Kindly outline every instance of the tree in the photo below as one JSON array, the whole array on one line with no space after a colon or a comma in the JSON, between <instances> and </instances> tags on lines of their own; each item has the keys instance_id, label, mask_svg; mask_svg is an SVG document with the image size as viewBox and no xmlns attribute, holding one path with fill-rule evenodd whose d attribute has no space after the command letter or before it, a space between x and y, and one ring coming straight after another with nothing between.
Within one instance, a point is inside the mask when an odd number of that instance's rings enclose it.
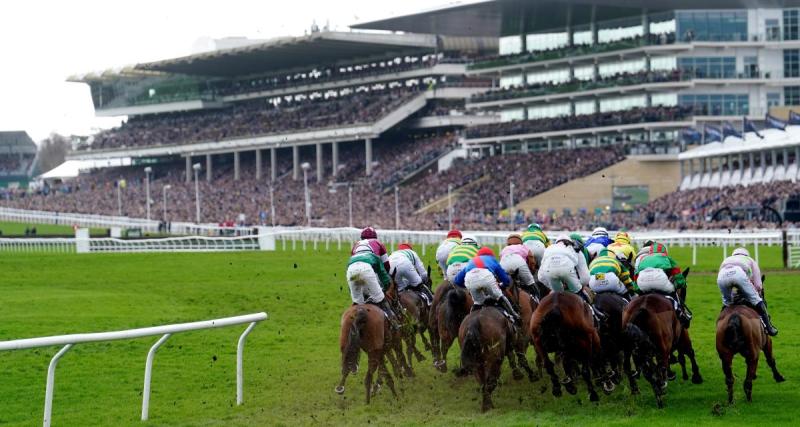
<instances>
[{"instance_id":1,"label":"tree","mask_svg":"<svg viewBox=\"0 0 800 427\"><path fill-rule=\"evenodd\" d=\"M42 172L46 172L58 166L64 162L66 155L70 148L71 144L68 138L56 133L52 133L50 136L42 141L39 146L39 168Z\"/></svg>"}]
</instances>

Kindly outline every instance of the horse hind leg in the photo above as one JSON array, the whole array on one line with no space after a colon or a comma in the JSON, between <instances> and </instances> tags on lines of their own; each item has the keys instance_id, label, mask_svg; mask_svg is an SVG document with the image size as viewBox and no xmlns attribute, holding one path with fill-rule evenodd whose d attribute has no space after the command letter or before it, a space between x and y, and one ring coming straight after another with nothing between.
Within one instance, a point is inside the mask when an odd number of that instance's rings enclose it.
<instances>
[{"instance_id":1,"label":"horse hind leg","mask_svg":"<svg viewBox=\"0 0 800 427\"><path fill-rule=\"evenodd\" d=\"M636 375L632 366L632 355L630 351L626 350L623 356L623 368L625 373L628 378L629 383L629 387L632 395L636 395L639 394L639 389L636 378Z\"/></svg>"},{"instance_id":2,"label":"horse hind leg","mask_svg":"<svg viewBox=\"0 0 800 427\"><path fill-rule=\"evenodd\" d=\"M781 375L777 369L776 365L776 361L773 353L772 340L768 336L766 343L764 347L764 352L767 363L771 370L773 375L774 380L779 383L785 381L785 378Z\"/></svg>"},{"instance_id":3,"label":"horse hind leg","mask_svg":"<svg viewBox=\"0 0 800 427\"><path fill-rule=\"evenodd\" d=\"M700 384L704 381L699 371L699 367L697 363L694 350L692 344L691 340L687 331L683 330L681 337L681 354L685 354L688 357L691 364L692 371L692 375L691 380L693 384Z\"/></svg>"},{"instance_id":4,"label":"horse hind leg","mask_svg":"<svg viewBox=\"0 0 800 427\"><path fill-rule=\"evenodd\" d=\"M682 379L685 381L689 379L688 373L686 367L686 358L684 353L683 352L679 352L678 358L678 362L680 366L682 373Z\"/></svg>"},{"instance_id":5,"label":"horse hind leg","mask_svg":"<svg viewBox=\"0 0 800 427\"><path fill-rule=\"evenodd\" d=\"M599 401L599 397L594 388L594 385L592 381L591 366L591 357L584 359L582 366L582 375L585 382L587 386L589 393L589 399L591 402L595 402Z\"/></svg>"},{"instance_id":6,"label":"horse hind leg","mask_svg":"<svg viewBox=\"0 0 800 427\"><path fill-rule=\"evenodd\" d=\"M494 408L492 400L492 394L497 386L500 375L503 356L499 355L497 360L490 361L488 369L485 373L485 380L482 389L482 411L485 412Z\"/></svg>"},{"instance_id":7,"label":"horse hind leg","mask_svg":"<svg viewBox=\"0 0 800 427\"><path fill-rule=\"evenodd\" d=\"M395 398L399 397L398 396L395 386L394 380L389 372L388 368L387 368L385 360L382 359L379 366L379 372L381 376L386 383Z\"/></svg>"},{"instance_id":8,"label":"horse hind leg","mask_svg":"<svg viewBox=\"0 0 800 427\"><path fill-rule=\"evenodd\" d=\"M369 353L368 360L368 368L366 373L364 382L366 391L366 403L369 404L371 399L372 391L372 387L373 375L378 367L380 362L380 358L377 351L373 351Z\"/></svg>"},{"instance_id":9,"label":"horse hind leg","mask_svg":"<svg viewBox=\"0 0 800 427\"><path fill-rule=\"evenodd\" d=\"M728 400L729 405L734 403L734 387L735 378L732 371L733 353L723 352L719 352L719 356L721 361L722 368L725 378Z\"/></svg>"},{"instance_id":10,"label":"horse hind leg","mask_svg":"<svg viewBox=\"0 0 800 427\"><path fill-rule=\"evenodd\" d=\"M758 362L758 354L756 351L755 355L748 355L746 362L747 368L747 373L743 385L744 390L747 402L752 402L752 390L753 380L755 379L757 370Z\"/></svg>"}]
</instances>

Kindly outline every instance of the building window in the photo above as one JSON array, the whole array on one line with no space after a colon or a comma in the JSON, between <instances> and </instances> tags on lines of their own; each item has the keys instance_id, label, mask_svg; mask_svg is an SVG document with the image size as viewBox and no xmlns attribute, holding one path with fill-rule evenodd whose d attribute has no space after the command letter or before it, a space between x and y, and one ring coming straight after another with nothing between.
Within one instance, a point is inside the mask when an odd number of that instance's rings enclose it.
<instances>
[{"instance_id":1,"label":"building window","mask_svg":"<svg viewBox=\"0 0 800 427\"><path fill-rule=\"evenodd\" d=\"M682 73L690 75L696 78L735 78L736 74L736 57L682 57L678 59L678 67Z\"/></svg>"},{"instance_id":2,"label":"building window","mask_svg":"<svg viewBox=\"0 0 800 427\"><path fill-rule=\"evenodd\" d=\"M692 107L695 115L708 116L716 116L749 115L749 95L745 94L681 94L678 100L680 105Z\"/></svg>"},{"instance_id":3,"label":"building window","mask_svg":"<svg viewBox=\"0 0 800 427\"><path fill-rule=\"evenodd\" d=\"M783 11L783 32L784 40L798 40L800 35L800 17L798 9L789 9Z\"/></svg>"},{"instance_id":4,"label":"building window","mask_svg":"<svg viewBox=\"0 0 800 427\"><path fill-rule=\"evenodd\" d=\"M790 78L795 77L800 77L800 50L796 49L788 49L784 51L784 77Z\"/></svg>"},{"instance_id":5,"label":"building window","mask_svg":"<svg viewBox=\"0 0 800 427\"><path fill-rule=\"evenodd\" d=\"M784 88L784 104L788 106L796 106L800 105L800 86L788 86Z\"/></svg>"},{"instance_id":6,"label":"building window","mask_svg":"<svg viewBox=\"0 0 800 427\"><path fill-rule=\"evenodd\" d=\"M499 40L499 54L502 55L516 54L521 53L522 49L522 40L520 35L501 37Z\"/></svg>"},{"instance_id":7,"label":"building window","mask_svg":"<svg viewBox=\"0 0 800 427\"><path fill-rule=\"evenodd\" d=\"M781 104L781 94L776 92L770 92L772 93L767 93L766 97L767 99L767 105L768 109L776 106L780 106Z\"/></svg>"},{"instance_id":8,"label":"building window","mask_svg":"<svg viewBox=\"0 0 800 427\"><path fill-rule=\"evenodd\" d=\"M567 103L563 104L548 105L532 107L528 108L528 118L532 120L537 119L552 118L556 117L569 116L571 112L570 104Z\"/></svg>"},{"instance_id":9,"label":"building window","mask_svg":"<svg viewBox=\"0 0 800 427\"><path fill-rule=\"evenodd\" d=\"M757 78L760 76L760 72L758 64L758 58L755 56L747 56L743 58L744 64L744 73L745 77L750 78Z\"/></svg>"},{"instance_id":10,"label":"building window","mask_svg":"<svg viewBox=\"0 0 800 427\"><path fill-rule=\"evenodd\" d=\"M500 110L500 118L502 122L507 122L511 121L524 120L525 118L525 113L524 109L521 108L517 109Z\"/></svg>"},{"instance_id":11,"label":"building window","mask_svg":"<svg viewBox=\"0 0 800 427\"><path fill-rule=\"evenodd\" d=\"M746 10L684 11L676 11L677 30L679 38L685 41L746 41L748 37L747 14Z\"/></svg>"},{"instance_id":12,"label":"building window","mask_svg":"<svg viewBox=\"0 0 800 427\"><path fill-rule=\"evenodd\" d=\"M779 41L781 38L781 33L780 24L778 19L766 19L765 21L766 37L768 41Z\"/></svg>"}]
</instances>

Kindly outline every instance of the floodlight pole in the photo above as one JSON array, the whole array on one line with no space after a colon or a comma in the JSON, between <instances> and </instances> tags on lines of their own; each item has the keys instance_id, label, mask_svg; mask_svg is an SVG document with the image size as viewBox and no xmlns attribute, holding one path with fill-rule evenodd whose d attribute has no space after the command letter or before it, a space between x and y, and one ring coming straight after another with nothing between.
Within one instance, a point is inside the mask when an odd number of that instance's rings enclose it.
<instances>
[{"instance_id":1,"label":"floodlight pole","mask_svg":"<svg viewBox=\"0 0 800 427\"><path fill-rule=\"evenodd\" d=\"M118 216L122 217L122 211L121 190L121 181L117 180L116 190L117 194L118 215Z\"/></svg>"},{"instance_id":2,"label":"floodlight pole","mask_svg":"<svg viewBox=\"0 0 800 427\"><path fill-rule=\"evenodd\" d=\"M349 227L353 229L353 219L352 198L352 185L348 183L348 205L349 223Z\"/></svg>"},{"instance_id":3,"label":"floodlight pole","mask_svg":"<svg viewBox=\"0 0 800 427\"><path fill-rule=\"evenodd\" d=\"M163 210L163 220L165 224L168 222L167 215L167 190L171 189L171 185L166 185L162 188L163 202L162 206Z\"/></svg>"},{"instance_id":4,"label":"floodlight pole","mask_svg":"<svg viewBox=\"0 0 800 427\"><path fill-rule=\"evenodd\" d=\"M395 229L398 230L400 229L400 222L399 201L399 187L395 185L394 189L395 201Z\"/></svg>"},{"instance_id":5,"label":"floodlight pole","mask_svg":"<svg viewBox=\"0 0 800 427\"><path fill-rule=\"evenodd\" d=\"M303 172L305 200L305 207L306 221L307 227L311 227L311 218L310 209L311 203L309 190L308 185L308 171L310 168L310 164L306 162L301 165Z\"/></svg>"},{"instance_id":6,"label":"floodlight pole","mask_svg":"<svg viewBox=\"0 0 800 427\"><path fill-rule=\"evenodd\" d=\"M147 167L144 169L146 176L146 217L149 222L151 218L151 209L150 186L150 175L152 171L152 167Z\"/></svg>"},{"instance_id":7,"label":"floodlight pole","mask_svg":"<svg viewBox=\"0 0 800 427\"><path fill-rule=\"evenodd\" d=\"M273 186L271 184L269 188L270 198L270 210L272 225L273 229L276 226L275 211Z\"/></svg>"},{"instance_id":8,"label":"floodlight pole","mask_svg":"<svg viewBox=\"0 0 800 427\"><path fill-rule=\"evenodd\" d=\"M510 182L509 187L509 223L511 227L512 231L514 228L514 194L514 190L515 186L513 182Z\"/></svg>"},{"instance_id":9,"label":"floodlight pole","mask_svg":"<svg viewBox=\"0 0 800 427\"><path fill-rule=\"evenodd\" d=\"M201 219L200 203L199 180L199 172L201 168L200 162L193 165L194 173L195 188L196 210L196 222L199 226Z\"/></svg>"},{"instance_id":10,"label":"floodlight pole","mask_svg":"<svg viewBox=\"0 0 800 427\"><path fill-rule=\"evenodd\" d=\"M448 216L449 230L453 230L453 222L452 215L453 217L452 195L452 184L448 184Z\"/></svg>"}]
</instances>

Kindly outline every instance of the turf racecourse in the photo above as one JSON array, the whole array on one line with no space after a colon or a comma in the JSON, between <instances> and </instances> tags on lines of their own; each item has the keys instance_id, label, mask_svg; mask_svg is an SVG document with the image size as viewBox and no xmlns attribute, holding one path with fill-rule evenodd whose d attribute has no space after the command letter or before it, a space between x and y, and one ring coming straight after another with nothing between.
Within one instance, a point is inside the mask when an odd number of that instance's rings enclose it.
<instances>
[{"instance_id":1,"label":"turf racecourse","mask_svg":"<svg viewBox=\"0 0 800 427\"><path fill-rule=\"evenodd\" d=\"M742 360L735 362L737 404L725 405L725 386L713 342L714 324L720 305L714 274L691 274L689 302L696 316L691 330L705 384L695 385L678 380L669 384L665 410L657 410L649 385L641 380L642 396L631 398L625 386L593 405L581 386L578 395L553 398L546 382L512 381L506 364L494 399L496 410L481 415L475 379L436 373L428 361L416 365L417 379L400 381L404 393L398 401L382 391L369 407L364 404L363 373L350 377L344 397L332 393L339 374L338 327L340 315L350 300L343 278L346 251L279 251L272 253L200 254L8 255L0 256L0 267L4 273L0 288L0 340L56 334L122 329L267 311L271 319L260 324L249 337L245 353L245 406L235 406L235 342L243 327L175 334L159 351L154 364L150 422L139 422L145 354L156 338L77 345L58 365L53 415L55 426L120 425L377 425L675 425L688 423L706 425L789 425L800 417L800 346L797 306L799 273L768 272L768 294L774 319L781 332L775 345L779 368L788 382L775 384L762 357L752 405L744 402L741 384L744 372ZM0 353L0 425L37 425L41 423L46 367L56 348ZM698 253L699 269L709 271L721 260L721 248ZM761 248L762 263L773 269L780 266L780 250ZM674 250L684 265L691 252ZM450 350L450 364L457 364L458 350Z\"/></svg>"}]
</instances>

